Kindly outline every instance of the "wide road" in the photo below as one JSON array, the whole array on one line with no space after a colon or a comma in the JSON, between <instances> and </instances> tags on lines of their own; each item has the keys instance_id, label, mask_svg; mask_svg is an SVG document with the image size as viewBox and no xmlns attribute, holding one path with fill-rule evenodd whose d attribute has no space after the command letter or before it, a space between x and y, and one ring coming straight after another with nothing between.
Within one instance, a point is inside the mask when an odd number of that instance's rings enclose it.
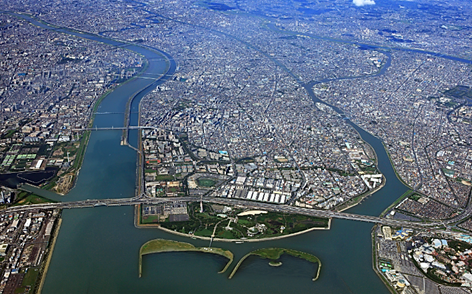
<instances>
[{"instance_id":1,"label":"wide road","mask_svg":"<svg viewBox=\"0 0 472 294\"><path fill-rule=\"evenodd\" d=\"M249 201L236 199L205 197L202 202L209 202L219 204L237 206L243 207L249 209L254 209L296 214L300 214L309 216L327 218L335 218L382 224L393 226L405 226L413 228L433 229L438 228L444 228L447 224L452 224L472 215L472 209L469 208L460 215L448 220L427 222L427 223L377 217L325 210L301 208L288 205L282 205L267 203ZM25 211L39 209L70 209L85 208L105 206L126 206L142 204L162 204L168 202L178 201L189 202L198 202L201 198L191 197L178 197L152 198L141 196L142 197L114 199L99 199L69 202L63 202L20 206L10 207L4 211L8 213Z\"/></svg>"}]
</instances>

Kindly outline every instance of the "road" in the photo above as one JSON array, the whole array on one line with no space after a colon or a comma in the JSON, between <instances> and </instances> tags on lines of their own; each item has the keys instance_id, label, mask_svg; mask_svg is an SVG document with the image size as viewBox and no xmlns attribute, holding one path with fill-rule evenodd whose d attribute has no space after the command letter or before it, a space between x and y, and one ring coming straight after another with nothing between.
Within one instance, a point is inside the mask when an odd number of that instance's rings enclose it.
<instances>
[{"instance_id":1,"label":"road","mask_svg":"<svg viewBox=\"0 0 472 294\"><path fill-rule=\"evenodd\" d=\"M472 215L472 208L468 207L463 213L449 220L435 221L426 223L392 219L373 216L361 215L326 210L310 209L291 206L249 201L237 199L222 198L204 197L202 202L208 202L225 205L238 206L250 209L266 210L276 212L299 214L316 217L344 219L394 226L404 226L412 228L432 229L439 228L443 228L448 225L452 224ZM8 213L32 210L37 209L70 209L87 208L105 206L129 206L141 204L162 204L167 202L178 201L188 202L199 201L201 198L191 197L179 197L151 198L141 195L142 196L131 198L107 199L99 199L69 202L63 202L10 207L4 211Z\"/></svg>"}]
</instances>

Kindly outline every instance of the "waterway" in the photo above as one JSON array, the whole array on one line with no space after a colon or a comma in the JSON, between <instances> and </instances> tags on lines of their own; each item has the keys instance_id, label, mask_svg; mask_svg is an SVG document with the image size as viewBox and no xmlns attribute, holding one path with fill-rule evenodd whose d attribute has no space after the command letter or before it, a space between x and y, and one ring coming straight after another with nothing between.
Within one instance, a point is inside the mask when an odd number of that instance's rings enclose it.
<instances>
[{"instance_id":1,"label":"waterway","mask_svg":"<svg viewBox=\"0 0 472 294\"><path fill-rule=\"evenodd\" d=\"M151 239L162 238L192 243L196 246L208 246L208 241L194 240L174 235L155 229L137 229L133 223L134 212L132 207L99 207L63 211L63 221L42 293L153 293L158 291L162 293L210 293L214 292L235 293L389 293L372 269L371 224L345 220L333 220L331 231L315 231L294 237L268 242L237 244L214 241L213 246L231 250L235 255L235 261L254 249L265 247L284 247L308 252L319 257L323 263L320 278L312 283L314 269L311 263L288 256L282 258L282 267L271 267L266 260L252 258L246 261L231 281L227 279L229 273L216 274L225 264L224 258L207 254L191 253L172 253L148 255L143 258L143 277L138 279L138 254L140 246ZM93 131L75 189L60 200L67 201L90 199L132 197L135 192L136 152L128 147L120 145L121 131ZM382 144L378 139L357 128L361 136L377 151L379 168L387 180L385 187L348 212L369 215L378 215L407 189L396 177ZM62 29L53 28L57 31L129 49L140 53L148 59L149 65L142 76L154 78L173 72L175 65L170 57L156 50L110 40L99 36ZM102 101L98 112L124 112L128 98L144 89L133 101L131 108L135 114L140 98L157 84L151 79L138 78L121 86ZM123 126L124 114L97 115L94 126ZM28 20L44 28L50 27L24 16ZM130 142L136 142L137 134L130 134ZM137 114L131 117L131 124L137 124Z\"/></svg>"}]
</instances>

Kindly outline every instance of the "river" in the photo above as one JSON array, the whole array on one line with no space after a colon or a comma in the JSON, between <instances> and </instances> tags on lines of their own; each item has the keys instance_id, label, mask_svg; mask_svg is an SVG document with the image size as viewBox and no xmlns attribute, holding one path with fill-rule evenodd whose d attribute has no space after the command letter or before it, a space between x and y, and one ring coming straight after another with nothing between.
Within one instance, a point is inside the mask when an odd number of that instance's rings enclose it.
<instances>
[{"instance_id":1,"label":"river","mask_svg":"<svg viewBox=\"0 0 472 294\"><path fill-rule=\"evenodd\" d=\"M319 257L323 263L320 277L315 283L311 280L314 273L313 264L287 256L282 258L283 267L271 267L266 260L251 258L244 264L232 280L228 280L229 273L216 274L225 264L224 258L201 253L176 253L156 254L143 257L143 277L138 279L138 252L141 245L150 239L161 238L192 243L196 246L207 246L209 242L176 236L156 229L137 229L133 223L134 212L132 207L99 207L90 209L63 210L63 221L46 278L43 293L154 293L158 291L164 293L211 293L215 292L236 293L389 293L372 268L371 224L345 220L333 220L331 231L315 231L294 237L268 242L237 244L214 241L213 246L232 250L236 261L251 250L264 247L285 247L308 252ZM136 177L136 152L128 147L120 145L121 131L93 131L76 186L62 201L89 199L132 197L135 193ZM98 127L123 126L124 111L128 98L143 90L132 102L131 124L136 125L138 119L136 112L140 99L158 84L164 82L175 69L175 64L171 57L162 52L135 45L126 44L99 36L51 27L25 16L21 16L38 26L116 46L121 46L144 55L150 63L142 76L156 78L165 75L157 84L152 79L137 78L121 86L105 98L99 108L99 112L115 112L119 114L98 115L93 125ZM378 215L390 204L408 189L397 179L380 140L356 127L361 135L377 152L379 168L387 180L385 187L348 212L369 215ZM136 142L137 133L130 133L130 142Z\"/></svg>"}]
</instances>

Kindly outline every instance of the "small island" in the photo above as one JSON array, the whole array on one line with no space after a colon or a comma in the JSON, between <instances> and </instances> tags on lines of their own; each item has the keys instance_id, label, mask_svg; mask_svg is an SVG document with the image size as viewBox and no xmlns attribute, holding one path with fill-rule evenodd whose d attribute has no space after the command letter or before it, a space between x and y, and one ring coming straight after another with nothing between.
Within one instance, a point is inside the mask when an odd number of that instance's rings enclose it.
<instances>
[{"instance_id":1,"label":"small island","mask_svg":"<svg viewBox=\"0 0 472 294\"><path fill-rule=\"evenodd\" d=\"M227 258L229 260L225 266L219 273L224 273L229 267L233 260L233 252L219 248L200 247L196 247L193 245L188 243L169 240L159 239L155 239L147 242L141 246L139 253L139 277L143 276L142 275L142 259L143 255L166 252L188 252L193 251L206 253L210 253L220 255Z\"/></svg>"},{"instance_id":2,"label":"small island","mask_svg":"<svg viewBox=\"0 0 472 294\"><path fill-rule=\"evenodd\" d=\"M228 278L231 279L235 274L244 261L251 255L255 255L265 259L270 259L269 265L274 267L278 267L282 265L282 262L278 261L278 260L283 254L287 254L292 256L306 260L314 264L318 264L318 268L313 279L315 282L319 277L321 269L321 261L315 256L311 254L304 252L291 249L281 248L262 248L253 251L247 254L242 258L240 260L235 267Z\"/></svg>"}]
</instances>

